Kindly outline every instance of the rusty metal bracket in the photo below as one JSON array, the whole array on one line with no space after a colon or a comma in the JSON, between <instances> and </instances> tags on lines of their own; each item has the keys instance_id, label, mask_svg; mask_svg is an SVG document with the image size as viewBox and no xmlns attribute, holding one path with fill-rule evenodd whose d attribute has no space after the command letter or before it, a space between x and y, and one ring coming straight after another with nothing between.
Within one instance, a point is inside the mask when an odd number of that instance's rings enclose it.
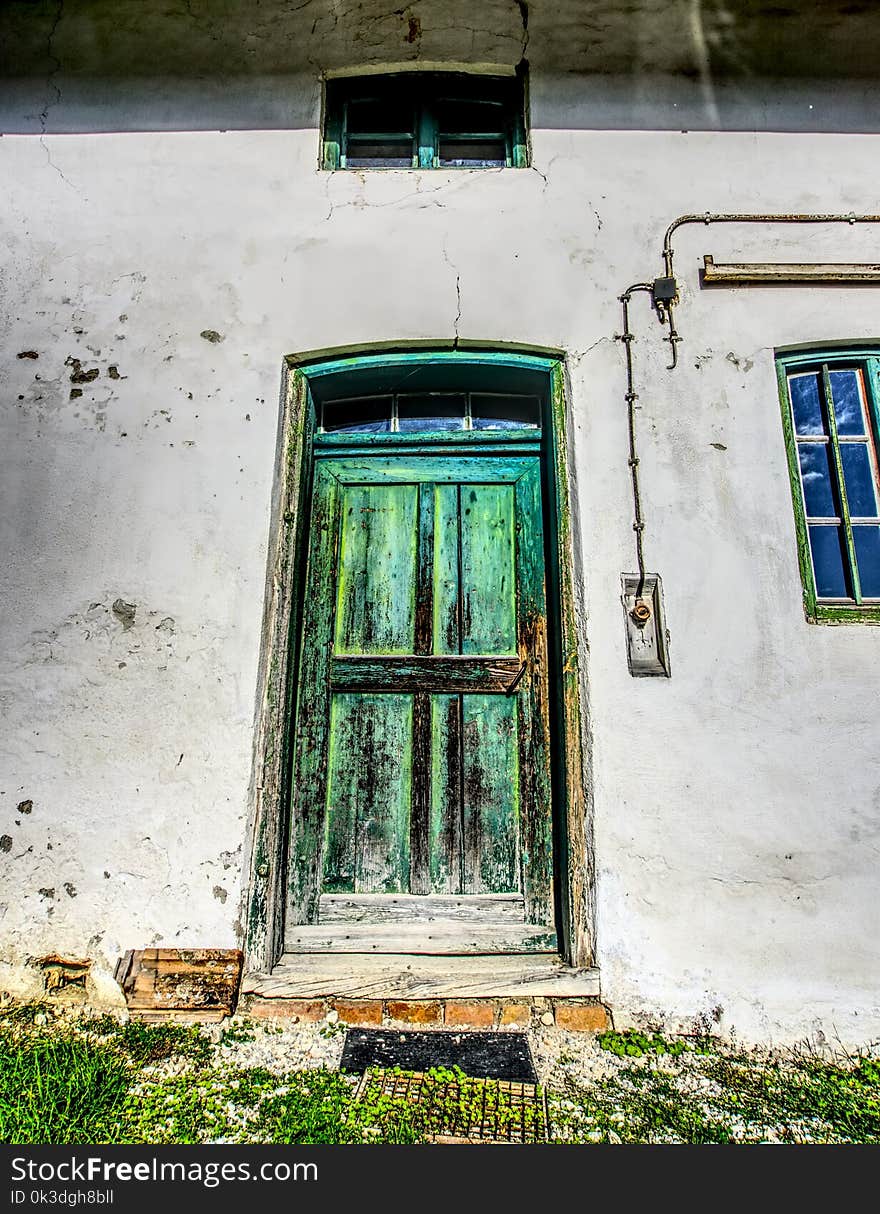
<instances>
[{"instance_id":1,"label":"rusty metal bracket","mask_svg":"<svg viewBox=\"0 0 880 1214\"><path fill-rule=\"evenodd\" d=\"M526 670L527 665L526 661L522 661L519 669L511 681L505 688L505 695L512 695L517 688Z\"/></svg>"}]
</instances>

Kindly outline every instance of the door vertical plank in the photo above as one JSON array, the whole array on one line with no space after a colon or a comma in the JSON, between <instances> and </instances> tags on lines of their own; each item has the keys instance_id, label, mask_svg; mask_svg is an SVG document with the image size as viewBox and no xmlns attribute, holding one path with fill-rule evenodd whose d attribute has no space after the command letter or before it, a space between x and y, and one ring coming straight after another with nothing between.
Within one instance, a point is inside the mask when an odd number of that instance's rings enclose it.
<instances>
[{"instance_id":1,"label":"door vertical plank","mask_svg":"<svg viewBox=\"0 0 880 1214\"><path fill-rule=\"evenodd\" d=\"M516 722L513 703L499 697L466 694L462 697L463 825L463 887L466 892L505 892L519 890L518 797L517 749L514 741ZM508 654L517 652L514 486L509 483L463 483L460 488L461 551L461 653Z\"/></svg>"},{"instance_id":2,"label":"door vertical plank","mask_svg":"<svg viewBox=\"0 0 880 1214\"><path fill-rule=\"evenodd\" d=\"M427 894L431 892L430 857L431 773L432 761L431 716L430 694L418 690L413 697L412 728L412 796L410 826L410 893ZM433 613L434 529L435 486L427 480L418 486L418 539L415 604L414 654L430 655L432 651Z\"/></svg>"},{"instance_id":3,"label":"door vertical plank","mask_svg":"<svg viewBox=\"0 0 880 1214\"><path fill-rule=\"evenodd\" d=\"M461 700L461 695L438 695L431 696L431 737L432 743L430 845L430 877L432 891L438 893L462 893L461 875L462 797Z\"/></svg>"},{"instance_id":4,"label":"door vertical plank","mask_svg":"<svg viewBox=\"0 0 880 1214\"><path fill-rule=\"evenodd\" d=\"M514 654L517 649L514 517L514 486L509 483L479 484L460 485L461 535L461 653L466 654Z\"/></svg>"},{"instance_id":5,"label":"door vertical plank","mask_svg":"<svg viewBox=\"0 0 880 1214\"><path fill-rule=\"evenodd\" d=\"M358 814L358 749L364 733L363 707L365 697L360 694L334 693L331 698L327 792L327 811L325 815L322 892L354 892L357 820Z\"/></svg>"},{"instance_id":6,"label":"door vertical plank","mask_svg":"<svg viewBox=\"0 0 880 1214\"><path fill-rule=\"evenodd\" d=\"M413 694L412 729L412 793L410 831L410 862L409 889L412 894L427 894L432 892L430 868L430 839L432 752L431 721L431 697L427 692L419 691Z\"/></svg>"},{"instance_id":7,"label":"door vertical plank","mask_svg":"<svg viewBox=\"0 0 880 1214\"><path fill-rule=\"evenodd\" d=\"M553 919L551 804L547 620L540 476L536 459L533 466L516 482L517 590L517 626L519 653L527 668L518 691L520 785L523 808L521 845L526 918L533 922L551 924Z\"/></svg>"},{"instance_id":8,"label":"door vertical plank","mask_svg":"<svg viewBox=\"0 0 880 1214\"><path fill-rule=\"evenodd\" d=\"M463 845L463 893L498 893L519 892L520 880L518 811L519 807L516 734L516 702L512 696L462 695Z\"/></svg>"},{"instance_id":9,"label":"door vertical plank","mask_svg":"<svg viewBox=\"0 0 880 1214\"><path fill-rule=\"evenodd\" d=\"M458 893L462 891L462 798L461 695L432 695L431 815L430 822L430 875L433 892ZM436 484L434 492L434 552L432 652L437 655L460 655L460 533L459 490L456 484Z\"/></svg>"},{"instance_id":10,"label":"door vertical plank","mask_svg":"<svg viewBox=\"0 0 880 1214\"><path fill-rule=\"evenodd\" d=\"M356 765L355 783L357 807L355 851L355 893L395 893L408 891L410 872L410 821L412 790L412 738L413 694L377 694L361 696L361 725L349 748Z\"/></svg>"},{"instance_id":11,"label":"door vertical plank","mask_svg":"<svg viewBox=\"0 0 880 1214\"><path fill-rule=\"evenodd\" d=\"M457 655L460 651L460 534L458 486L449 484L437 484L434 496L434 525L433 634L432 653L439 655Z\"/></svg>"},{"instance_id":12,"label":"door vertical plank","mask_svg":"<svg viewBox=\"0 0 880 1214\"><path fill-rule=\"evenodd\" d=\"M288 869L289 923L310 923L316 921L320 884L328 757L331 643L335 600L335 575L340 533L339 482L329 471L319 466L315 473L311 527L311 546L306 576L303 633L309 640L303 647L299 677L300 694L297 705L292 788L291 842Z\"/></svg>"}]
</instances>

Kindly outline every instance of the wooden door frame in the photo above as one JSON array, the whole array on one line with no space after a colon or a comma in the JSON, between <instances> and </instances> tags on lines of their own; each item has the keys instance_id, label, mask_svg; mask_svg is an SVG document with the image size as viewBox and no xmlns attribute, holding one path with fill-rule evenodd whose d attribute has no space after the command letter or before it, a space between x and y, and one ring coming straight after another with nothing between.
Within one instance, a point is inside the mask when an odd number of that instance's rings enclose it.
<instances>
[{"instance_id":1,"label":"wooden door frame","mask_svg":"<svg viewBox=\"0 0 880 1214\"><path fill-rule=\"evenodd\" d=\"M289 728L297 679L298 633L303 585L312 471L313 414L309 384L310 373L374 366L458 362L538 371L548 376L548 407L545 418L541 476L546 490L545 537L551 676L551 725L554 805L553 824L554 870L561 955L568 964L587 967L595 961L594 860L585 685L582 680L579 641L583 617L583 586L575 544L574 471L570 456L571 416L563 351L438 341L405 346L374 346L287 356L284 361L257 698L247 853L245 859L241 921L247 971L268 974L282 955L287 873Z\"/></svg>"}]
</instances>

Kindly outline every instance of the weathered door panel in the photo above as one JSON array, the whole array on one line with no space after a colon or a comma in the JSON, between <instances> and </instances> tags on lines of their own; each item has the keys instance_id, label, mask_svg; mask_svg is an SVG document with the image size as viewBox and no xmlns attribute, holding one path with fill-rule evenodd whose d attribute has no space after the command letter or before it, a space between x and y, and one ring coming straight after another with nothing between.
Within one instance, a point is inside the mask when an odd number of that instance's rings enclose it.
<instances>
[{"instance_id":1,"label":"weathered door panel","mask_svg":"<svg viewBox=\"0 0 880 1214\"><path fill-rule=\"evenodd\" d=\"M399 892L407 888L410 867L409 824L410 817L413 714L411 694L369 694L341 692L333 694L330 713L327 806L332 808L325 818L323 890L327 892Z\"/></svg>"},{"instance_id":2,"label":"weathered door panel","mask_svg":"<svg viewBox=\"0 0 880 1214\"><path fill-rule=\"evenodd\" d=\"M432 939L446 938L436 917L436 895L492 896L521 906L524 948L553 948L546 614L538 456L453 456L407 455L317 459L293 768L292 861L289 947L309 948L308 941L333 937L296 926L319 922L322 893L340 914L338 897L350 893L357 922L383 919L376 897L387 897L432 921ZM511 948L509 927L497 937ZM479 939L491 939L490 920Z\"/></svg>"}]
</instances>

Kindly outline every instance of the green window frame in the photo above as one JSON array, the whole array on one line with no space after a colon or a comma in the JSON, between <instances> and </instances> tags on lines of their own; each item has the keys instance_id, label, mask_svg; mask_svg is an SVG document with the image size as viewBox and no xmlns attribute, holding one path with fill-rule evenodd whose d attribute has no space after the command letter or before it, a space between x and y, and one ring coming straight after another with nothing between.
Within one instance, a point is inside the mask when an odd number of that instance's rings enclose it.
<instances>
[{"instance_id":1,"label":"green window frame","mask_svg":"<svg viewBox=\"0 0 880 1214\"><path fill-rule=\"evenodd\" d=\"M839 623L880 623L880 350L879 346L777 353L777 369L783 426L788 458L806 616L810 622Z\"/></svg>"},{"instance_id":2,"label":"green window frame","mask_svg":"<svg viewBox=\"0 0 880 1214\"><path fill-rule=\"evenodd\" d=\"M518 69L515 75L503 76L446 72L408 72L329 79L325 82L322 169L415 169L528 167L525 73Z\"/></svg>"}]
</instances>

